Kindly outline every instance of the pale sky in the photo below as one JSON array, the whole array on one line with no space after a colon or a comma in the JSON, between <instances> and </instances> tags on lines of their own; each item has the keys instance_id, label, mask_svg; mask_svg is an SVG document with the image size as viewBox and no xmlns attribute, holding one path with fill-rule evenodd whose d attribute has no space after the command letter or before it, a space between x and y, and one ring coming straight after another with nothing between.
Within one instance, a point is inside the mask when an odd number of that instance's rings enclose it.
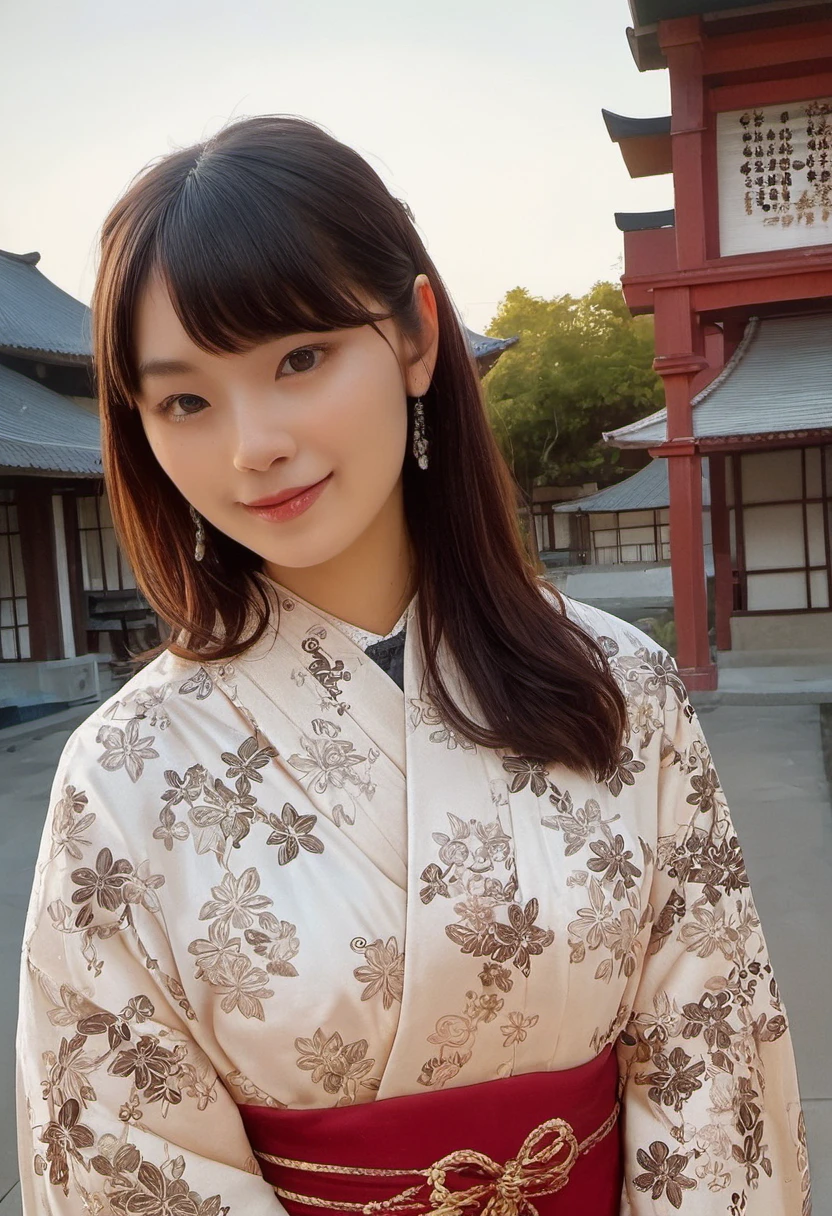
<instances>
[{"instance_id":1,"label":"pale sky","mask_svg":"<svg viewBox=\"0 0 832 1216\"><path fill-rule=\"evenodd\" d=\"M671 177L631 180L603 125L601 106L634 117L669 113L667 72L638 73L624 31L630 21L627 0L291 0L0 0L0 38L5 48L0 92L0 248L14 252L41 251L40 270L62 288L88 304L95 273L99 229L108 209L140 168L168 152L205 138L230 119L262 113L293 113L315 120L367 158L394 192L409 202L429 252L469 327L484 330L504 293L517 285L543 296L586 291L597 278L619 278L622 240L612 212L673 206Z\"/></svg>"}]
</instances>

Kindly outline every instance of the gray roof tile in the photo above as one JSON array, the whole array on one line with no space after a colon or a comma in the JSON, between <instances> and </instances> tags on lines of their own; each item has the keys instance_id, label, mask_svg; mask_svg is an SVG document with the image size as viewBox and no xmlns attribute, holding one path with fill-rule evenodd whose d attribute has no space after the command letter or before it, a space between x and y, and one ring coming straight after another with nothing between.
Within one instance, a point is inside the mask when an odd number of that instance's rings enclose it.
<instances>
[{"instance_id":1,"label":"gray roof tile","mask_svg":"<svg viewBox=\"0 0 832 1216\"><path fill-rule=\"evenodd\" d=\"M560 504L554 507L555 512L569 513L620 512L635 510L661 509L669 507L669 485L666 459L654 459L642 470L617 484L585 497ZM707 461L703 461L702 471L703 506L710 506L710 487Z\"/></svg>"},{"instance_id":2,"label":"gray roof tile","mask_svg":"<svg viewBox=\"0 0 832 1216\"><path fill-rule=\"evenodd\" d=\"M87 359L91 357L90 311L84 304L55 285L36 268L40 254L34 253L19 255L0 250L0 347L12 351L42 352Z\"/></svg>"},{"instance_id":3,"label":"gray roof tile","mask_svg":"<svg viewBox=\"0 0 832 1216\"><path fill-rule=\"evenodd\" d=\"M71 400L0 364L0 466L7 468L22 468L90 476L102 476L99 419Z\"/></svg>"},{"instance_id":4,"label":"gray roof tile","mask_svg":"<svg viewBox=\"0 0 832 1216\"><path fill-rule=\"evenodd\" d=\"M751 318L739 347L720 374L693 399L693 438L723 438L832 429L832 313L765 319ZM652 447L666 441L666 410L661 410L642 420L604 434L605 441L619 447Z\"/></svg>"}]
</instances>

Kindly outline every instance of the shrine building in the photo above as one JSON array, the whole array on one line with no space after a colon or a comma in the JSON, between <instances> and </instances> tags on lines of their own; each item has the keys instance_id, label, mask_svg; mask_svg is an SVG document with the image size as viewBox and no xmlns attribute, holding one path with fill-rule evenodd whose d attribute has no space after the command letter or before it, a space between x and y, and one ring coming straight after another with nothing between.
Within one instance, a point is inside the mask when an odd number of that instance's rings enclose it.
<instances>
[{"instance_id":1,"label":"shrine building","mask_svg":"<svg viewBox=\"0 0 832 1216\"><path fill-rule=\"evenodd\" d=\"M630 119L605 110L604 121L633 178L672 173L674 207L670 210L615 215L624 243L623 293L632 312L655 316L655 367L664 380L666 408L604 436L618 448L640 448L667 463L669 542L679 666L690 690L717 688L719 651L832 651L832 72L832 3L807 1L629 0L634 23L627 36L639 71L669 71L671 115ZM713 552L715 620L709 630L703 523L703 464L707 465Z\"/></svg>"}]
</instances>

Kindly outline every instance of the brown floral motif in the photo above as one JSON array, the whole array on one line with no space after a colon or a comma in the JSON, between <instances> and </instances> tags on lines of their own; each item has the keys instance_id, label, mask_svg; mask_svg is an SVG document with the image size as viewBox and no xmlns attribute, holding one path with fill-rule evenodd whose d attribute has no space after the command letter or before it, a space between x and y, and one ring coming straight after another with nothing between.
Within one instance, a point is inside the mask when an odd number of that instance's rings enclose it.
<instances>
[{"instance_id":1,"label":"brown floral motif","mask_svg":"<svg viewBox=\"0 0 832 1216\"><path fill-rule=\"evenodd\" d=\"M133 783L138 781L143 772L145 761L158 758L159 754L151 745L154 741L154 736L139 737L139 718L132 718L124 729L112 726L102 726L96 736L96 742L103 744L105 749L104 753L99 759L100 765L108 771L115 771L124 767Z\"/></svg>"},{"instance_id":2,"label":"brown floral motif","mask_svg":"<svg viewBox=\"0 0 832 1216\"><path fill-rule=\"evenodd\" d=\"M172 851L174 840L184 840L188 838L190 831L186 823L176 820L176 816L171 807L167 806L161 811L159 816L160 824L152 833L154 839L162 840L166 851Z\"/></svg>"},{"instance_id":3,"label":"brown floral motif","mask_svg":"<svg viewBox=\"0 0 832 1216\"><path fill-rule=\"evenodd\" d=\"M590 870L602 874L605 881L614 883L613 898L618 900L623 897L625 890L633 887L635 878L640 877L642 872L630 859L634 856L632 851L626 849L623 836L617 834L610 843L602 841L594 841L590 843L590 850L597 855L588 861L587 865Z\"/></svg>"},{"instance_id":4,"label":"brown floral motif","mask_svg":"<svg viewBox=\"0 0 832 1216\"><path fill-rule=\"evenodd\" d=\"M478 975L484 990L494 985L504 992L510 992L513 983L509 969L496 963L486 963Z\"/></svg>"},{"instance_id":5,"label":"brown floral motif","mask_svg":"<svg viewBox=\"0 0 832 1216\"><path fill-rule=\"evenodd\" d=\"M164 875L151 873L150 862L146 860L139 863L132 873L126 876L122 889L124 903L140 905L150 912L156 912L160 910L159 900L155 893L166 881Z\"/></svg>"},{"instance_id":6,"label":"brown floral motif","mask_svg":"<svg viewBox=\"0 0 832 1216\"><path fill-rule=\"evenodd\" d=\"M307 778L311 789L318 793L325 793L329 788L341 790L350 784L360 787L367 784L367 780L356 769L368 760L368 756L357 753L351 741L326 737L316 739L303 735L301 742L307 754L303 756L296 753L288 757L288 763Z\"/></svg>"},{"instance_id":7,"label":"brown floral motif","mask_svg":"<svg viewBox=\"0 0 832 1216\"><path fill-rule=\"evenodd\" d=\"M385 944L380 938L368 944L365 938L355 938L351 943L351 949L364 955L365 964L355 969L353 973L357 980L366 985L361 998L363 1002L369 1000L381 993L383 1008L390 1009L395 1001L401 1002L403 994L404 972L404 954L399 951L396 937L390 937Z\"/></svg>"},{"instance_id":8,"label":"brown floral motif","mask_svg":"<svg viewBox=\"0 0 832 1216\"><path fill-rule=\"evenodd\" d=\"M271 912L262 912L258 919L259 929L245 929L245 940L255 948L255 953L267 960L266 970L270 974L286 977L297 977L298 971L290 961L299 952L299 940L296 934L296 926L285 920L279 920Z\"/></svg>"},{"instance_id":9,"label":"brown floral motif","mask_svg":"<svg viewBox=\"0 0 832 1216\"><path fill-rule=\"evenodd\" d=\"M701 958L710 957L717 949L728 961L736 955L740 935L724 912L713 912L706 899L695 902L691 909L693 923L689 922L683 926L680 932L680 940Z\"/></svg>"},{"instance_id":10,"label":"brown floral motif","mask_svg":"<svg viewBox=\"0 0 832 1216\"><path fill-rule=\"evenodd\" d=\"M345 1045L341 1033L335 1032L327 1037L322 1028L318 1028L311 1039L297 1038L294 1044L299 1056L296 1067L312 1073L312 1081L316 1084L322 1084L325 1091L331 1094L341 1094L338 1105L346 1105L355 1101L359 1081L363 1086L373 1089L378 1087L374 1079L365 1080L375 1061L367 1057L368 1043L364 1038Z\"/></svg>"},{"instance_id":11,"label":"brown floral motif","mask_svg":"<svg viewBox=\"0 0 832 1216\"><path fill-rule=\"evenodd\" d=\"M611 836L608 825L621 817L617 814L608 818L602 817L600 803L594 799L588 799L583 806L575 807L570 793L552 786L549 800L556 809L556 815L541 817L541 824L548 828L561 831L564 837L565 849L565 857L573 856L582 850L599 831L610 840Z\"/></svg>"},{"instance_id":12,"label":"brown floral motif","mask_svg":"<svg viewBox=\"0 0 832 1216\"><path fill-rule=\"evenodd\" d=\"M264 986L268 983L268 975L261 969L253 966L250 960L241 953L230 958L214 977L213 985L218 993L222 994L221 1009L228 1014L237 1009L245 1017L264 1021L265 1017L262 1001L274 995L274 990Z\"/></svg>"},{"instance_id":13,"label":"brown floral motif","mask_svg":"<svg viewBox=\"0 0 832 1216\"><path fill-rule=\"evenodd\" d=\"M228 920L213 920L209 927L209 935L207 939L198 939L189 943L188 950L197 960L195 975L197 979L205 978L212 983L220 972L240 953L241 937L231 938Z\"/></svg>"},{"instance_id":14,"label":"brown floral motif","mask_svg":"<svg viewBox=\"0 0 832 1216\"><path fill-rule=\"evenodd\" d=\"M204 700L210 695L214 686L211 675L204 667L200 666L195 673L180 685L178 691L185 696L195 692L197 700Z\"/></svg>"},{"instance_id":15,"label":"brown floral motif","mask_svg":"<svg viewBox=\"0 0 832 1216\"><path fill-rule=\"evenodd\" d=\"M227 1216L230 1207L223 1205L219 1193L204 1200L190 1187L185 1177L185 1158L180 1155L163 1163L161 1167L143 1159L134 1145L127 1144L119 1147L111 1158L102 1154L94 1157L91 1164L97 1173L108 1180L108 1199L115 1216L219 1216Z\"/></svg>"},{"instance_id":16,"label":"brown floral motif","mask_svg":"<svg viewBox=\"0 0 832 1216\"><path fill-rule=\"evenodd\" d=\"M487 951L498 963L510 960L526 976L530 974L531 957L539 954L554 942L555 936L553 930L543 930L534 924L539 914L539 904L536 898L531 898L523 909L517 903L508 906L508 924L494 923L493 934L497 942Z\"/></svg>"},{"instance_id":17,"label":"brown floral motif","mask_svg":"<svg viewBox=\"0 0 832 1216\"><path fill-rule=\"evenodd\" d=\"M744 860L737 837L733 835L721 841L706 833L695 829L688 837L684 844L674 847L668 865L668 874L690 884L700 884L703 888L703 893L712 906L716 906L725 895L729 895L747 888L749 884Z\"/></svg>"},{"instance_id":18,"label":"brown floral motif","mask_svg":"<svg viewBox=\"0 0 832 1216\"><path fill-rule=\"evenodd\" d=\"M539 761L521 756L507 756L502 759L503 768L513 776L509 788L511 794L519 792L528 786L536 797L541 797L546 793L548 786L548 771L545 765Z\"/></svg>"},{"instance_id":19,"label":"brown floral motif","mask_svg":"<svg viewBox=\"0 0 832 1216\"><path fill-rule=\"evenodd\" d=\"M236 753L224 752L220 755L222 760L228 767L226 777L232 781L243 777L250 782L262 783L263 777L259 770L265 767L271 759L276 758L278 752L269 744L260 744L255 735L245 739L238 749Z\"/></svg>"},{"instance_id":20,"label":"brown floral motif","mask_svg":"<svg viewBox=\"0 0 832 1216\"><path fill-rule=\"evenodd\" d=\"M731 997L726 991L716 993L706 992L697 1003L692 1002L684 1004L682 1009L684 1020L682 1031L683 1038L688 1039L704 1034L705 1040L709 1047L723 1051L730 1047L732 1038L736 1033L728 1020L732 1010Z\"/></svg>"},{"instance_id":21,"label":"brown floral motif","mask_svg":"<svg viewBox=\"0 0 832 1216\"><path fill-rule=\"evenodd\" d=\"M540 929L534 923L539 913L539 902L533 898L523 908L514 902L507 905L508 924L494 920L483 929L472 929L463 924L448 925L445 929L447 936L459 946L464 954L472 954L476 957L489 956L499 963L509 961L525 975L529 976L532 956L539 954L555 940L553 931Z\"/></svg>"},{"instance_id":22,"label":"brown floral motif","mask_svg":"<svg viewBox=\"0 0 832 1216\"><path fill-rule=\"evenodd\" d=\"M435 896L449 897L450 893L448 886L445 880L445 872L435 863L430 863L421 873L420 878L426 884L420 892L420 899L425 904L429 904Z\"/></svg>"},{"instance_id":23,"label":"brown floral motif","mask_svg":"<svg viewBox=\"0 0 832 1216\"><path fill-rule=\"evenodd\" d=\"M278 844L278 865L285 865L298 857L301 849L311 853L320 854L324 852L324 844L320 839L311 834L318 817L313 814L300 816L288 801L283 807L280 817L273 813L267 818L273 829L266 841L267 845Z\"/></svg>"},{"instance_id":24,"label":"brown floral motif","mask_svg":"<svg viewBox=\"0 0 832 1216\"><path fill-rule=\"evenodd\" d=\"M90 842L84 835L95 821L95 813L84 813L89 802L85 792L77 791L73 785L67 784L55 807L52 828L52 848L50 856L54 859L65 851L73 860L80 861L83 855L82 846L89 846Z\"/></svg>"},{"instance_id":25,"label":"brown floral motif","mask_svg":"<svg viewBox=\"0 0 832 1216\"><path fill-rule=\"evenodd\" d=\"M85 867L74 870L71 875L72 881L78 886L72 895L72 902L78 905L88 905L94 898L99 906L113 913L125 902L124 891L124 883L133 870L131 863L125 859L115 860L109 848L102 848L96 857L95 870Z\"/></svg>"},{"instance_id":26,"label":"brown floral motif","mask_svg":"<svg viewBox=\"0 0 832 1216\"><path fill-rule=\"evenodd\" d=\"M686 1176L683 1172L688 1162L688 1154L671 1153L666 1143L654 1140L649 1147L649 1152L639 1148L636 1155L639 1163L645 1172L633 1178L633 1186L642 1191L651 1191L651 1198L656 1201L666 1194L668 1202L676 1209L682 1208L683 1190L695 1189L697 1185L696 1180Z\"/></svg>"},{"instance_id":27,"label":"brown floral motif","mask_svg":"<svg viewBox=\"0 0 832 1216\"><path fill-rule=\"evenodd\" d=\"M434 1031L427 1040L440 1050L424 1063L417 1082L426 1087L440 1088L455 1078L471 1058L480 1026L494 1020L504 1007L504 1000L495 993L467 991L464 1013L460 1014L445 1014L437 1020Z\"/></svg>"},{"instance_id":28,"label":"brown floral motif","mask_svg":"<svg viewBox=\"0 0 832 1216\"><path fill-rule=\"evenodd\" d=\"M411 697L409 704L411 708L410 719L413 729L423 726L436 728L429 733L429 740L434 743L445 744L447 750L454 750L460 748L465 751L476 752L476 745L470 740L458 734L444 722L438 709L431 701Z\"/></svg>"},{"instance_id":29,"label":"brown floral motif","mask_svg":"<svg viewBox=\"0 0 832 1216\"><path fill-rule=\"evenodd\" d=\"M73 1159L81 1165L85 1162L79 1150L94 1146L95 1138L92 1130L79 1122L81 1107L76 1099L70 1098L63 1103L56 1119L49 1122L41 1133L40 1140L47 1146L44 1165L38 1170L39 1159L35 1161L35 1171L42 1174L47 1164L49 1168L49 1180L52 1185L61 1187L65 1195L69 1195L69 1160Z\"/></svg>"},{"instance_id":30,"label":"brown floral motif","mask_svg":"<svg viewBox=\"0 0 832 1216\"><path fill-rule=\"evenodd\" d=\"M539 1020L539 1015L526 1016L519 1012L508 1013L508 1023L500 1027L504 1042L504 1047L510 1047L525 1041L528 1035L528 1030L535 1026Z\"/></svg>"},{"instance_id":31,"label":"brown floral motif","mask_svg":"<svg viewBox=\"0 0 832 1216\"><path fill-rule=\"evenodd\" d=\"M620 795L625 785L634 786L637 774L645 770L645 765L643 761L635 759L633 751L629 747L623 746L614 772L604 780L612 795L616 797ZM602 780L599 775L598 780Z\"/></svg>"},{"instance_id":32,"label":"brown floral motif","mask_svg":"<svg viewBox=\"0 0 832 1216\"><path fill-rule=\"evenodd\" d=\"M724 801L718 777L711 761L710 753L702 742L696 740L689 756L689 764L696 767L699 771L692 768L689 777L691 792L686 799L687 803L697 807L705 815L713 814L723 805Z\"/></svg>"},{"instance_id":33,"label":"brown floral motif","mask_svg":"<svg viewBox=\"0 0 832 1216\"><path fill-rule=\"evenodd\" d=\"M676 1047L667 1055L658 1051L653 1058L658 1070L649 1074L636 1076L636 1084L649 1085L648 1096L658 1105L668 1106L680 1113L683 1105L702 1085L701 1078L706 1068L705 1062L701 1060L693 1062L691 1057L680 1047Z\"/></svg>"},{"instance_id":34,"label":"brown floral motif","mask_svg":"<svg viewBox=\"0 0 832 1216\"><path fill-rule=\"evenodd\" d=\"M687 702L687 689L672 658L666 653L650 653L643 650L638 653L649 673L646 677L642 676L644 693L648 696L655 697L661 707L665 707L668 691L672 693L679 703Z\"/></svg>"},{"instance_id":35,"label":"brown floral motif","mask_svg":"<svg viewBox=\"0 0 832 1216\"><path fill-rule=\"evenodd\" d=\"M44 1098L52 1097L60 1104L70 1098L76 1099L81 1107L96 1100L96 1093L90 1081L90 1074L98 1064L95 1057L86 1051L87 1034L79 1033L69 1038L62 1038L57 1053L50 1051L44 1053L44 1063L47 1068L47 1074L42 1086Z\"/></svg>"},{"instance_id":36,"label":"brown floral motif","mask_svg":"<svg viewBox=\"0 0 832 1216\"><path fill-rule=\"evenodd\" d=\"M142 1035L134 1045L120 1052L110 1064L108 1071L115 1076L131 1078L139 1091L144 1091L148 1101L164 1100L173 1103L181 1101L181 1092L171 1079L178 1070L179 1056L161 1044L155 1035Z\"/></svg>"},{"instance_id":37,"label":"brown floral motif","mask_svg":"<svg viewBox=\"0 0 832 1216\"><path fill-rule=\"evenodd\" d=\"M235 929L245 929L252 926L258 913L271 906L272 901L269 897L259 894L260 877L255 867L249 867L237 878L228 870L224 875L219 885L210 889L213 899L203 904L199 914L199 920L217 919L222 922L230 923Z\"/></svg>"}]
</instances>

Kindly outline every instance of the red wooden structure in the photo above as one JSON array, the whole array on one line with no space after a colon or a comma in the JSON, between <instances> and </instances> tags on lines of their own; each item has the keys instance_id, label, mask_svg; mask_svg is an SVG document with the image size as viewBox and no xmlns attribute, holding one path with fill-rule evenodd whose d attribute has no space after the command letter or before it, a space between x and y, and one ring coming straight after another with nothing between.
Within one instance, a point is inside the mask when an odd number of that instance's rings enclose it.
<instances>
[{"instance_id":1,"label":"red wooden structure","mask_svg":"<svg viewBox=\"0 0 832 1216\"><path fill-rule=\"evenodd\" d=\"M621 282L632 312L655 314L656 369L663 377L666 395L666 428L657 442L655 425L638 438L639 424L607 436L609 442L642 446L668 461L672 573L680 668L690 689L716 688L717 672L711 645L703 553L701 460L710 459L715 563L716 647L731 648L731 619L745 609L737 589L742 580L742 490L726 463L744 453L826 445L832 435L832 388L827 415L814 413L811 427L791 425L788 393L776 431L770 420L779 403L761 400L759 431L745 423L736 433L712 434L694 424L694 397L717 375L735 351L751 318L807 316L832 310L832 133L827 116L832 108L832 4L787 0L726 6L714 0L630 0L635 26L627 35L640 70L667 68L670 77L671 117L629 120L605 111L610 136L619 144L632 177L673 172L674 211L616 216L624 235L625 271ZM830 576L828 488L825 481L820 496L826 540L825 563L802 558L807 581L821 568ZM793 611L811 611L831 617L832 600L810 590ZM733 487L730 521L725 475ZM805 474L803 503L817 501L806 490Z\"/></svg>"}]
</instances>

